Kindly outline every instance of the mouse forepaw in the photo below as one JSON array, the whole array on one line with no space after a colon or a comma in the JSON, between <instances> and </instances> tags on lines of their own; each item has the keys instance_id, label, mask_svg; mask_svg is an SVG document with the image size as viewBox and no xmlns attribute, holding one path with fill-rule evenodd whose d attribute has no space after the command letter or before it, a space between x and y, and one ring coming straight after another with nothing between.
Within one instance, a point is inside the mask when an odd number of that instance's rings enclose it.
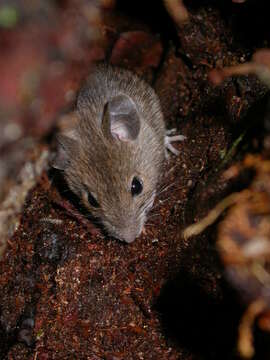
<instances>
[{"instance_id":1,"label":"mouse forepaw","mask_svg":"<svg viewBox=\"0 0 270 360\"><path fill-rule=\"evenodd\" d=\"M168 136L176 132L176 129L171 129L166 131L165 140L165 156L167 160L169 156L169 151L175 155L178 156L180 152L172 145L172 143L178 141L182 141L186 139L186 136L182 135L178 135Z\"/></svg>"}]
</instances>

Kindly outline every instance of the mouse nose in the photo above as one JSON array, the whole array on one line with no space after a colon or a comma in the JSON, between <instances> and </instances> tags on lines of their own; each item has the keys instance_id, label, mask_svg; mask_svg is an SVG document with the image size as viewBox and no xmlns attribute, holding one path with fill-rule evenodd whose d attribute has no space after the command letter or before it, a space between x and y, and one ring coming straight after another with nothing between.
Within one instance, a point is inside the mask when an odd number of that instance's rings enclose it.
<instances>
[{"instance_id":1,"label":"mouse nose","mask_svg":"<svg viewBox=\"0 0 270 360\"><path fill-rule=\"evenodd\" d=\"M128 243L132 243L136 238L136 237L140 235L138 233L134 234L135 233L129 231L125 231L121 233L121 240L122 240Z\"/></svg>"},{"instance_id":2,"label":"mouse nose","mask_svg":"<svg viewBox=\"0 0 270 360\"><path fill-rule=\"evenodd\" d=\"M130 228L126 228L121 231L119 235L120 240L124 241L128 243L131 243L140 235L141 231L136 230L136 231Z\"/></svg>"}]
</instances>

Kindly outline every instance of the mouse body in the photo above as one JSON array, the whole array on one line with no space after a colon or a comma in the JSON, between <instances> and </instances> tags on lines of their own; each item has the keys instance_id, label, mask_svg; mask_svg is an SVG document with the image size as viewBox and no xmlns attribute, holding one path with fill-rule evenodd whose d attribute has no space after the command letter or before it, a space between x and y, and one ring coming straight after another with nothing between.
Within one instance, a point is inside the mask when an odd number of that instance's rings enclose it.
<instances>
[{"instance_id":1,"label":"mouse body","mask_svg":"<svg viewBox=\"0 0 270 360\"><path fill-rule=\"evenodd\" d=\"M66 180L71 190L76 194L93 216L99 219L109 234L116 238L129 243L139 236L142 231L147 215L153 204L155 198L157 186L161 176L164 162L166 145L172 147L166 136L166 131L162 112L159 100L151 86L129 71L104 65L97 65L88 78L78 95L75 113L76 121L73 128L58 136L58 153L53 163L54 167L63 171ZM182 140L182 135L171 137L175 140Z\"/></svg>"}]
</instances>

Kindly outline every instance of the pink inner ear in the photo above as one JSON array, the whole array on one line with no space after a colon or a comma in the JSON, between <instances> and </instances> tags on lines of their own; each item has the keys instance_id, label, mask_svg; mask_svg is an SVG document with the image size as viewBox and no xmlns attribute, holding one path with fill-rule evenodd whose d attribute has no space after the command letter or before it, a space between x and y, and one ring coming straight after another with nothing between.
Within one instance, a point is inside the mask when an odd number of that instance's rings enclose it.
<instances>
[{"instance_id":1,"label":"pink inner ear","mask_svg":"<svg viewBox=\"0 0 270 360\"><path fill-rule=\"evenodd\" d=\"M141 125L138 111L132 99L127 96L121 94L110 100L105 106L102 123L102 127L105 132L106 136L110 136L121 141L125 142L129 141L133 141L137 139L139 134Z\"/></svg>"},{"instance_id":2,"label":"pink inner ear","mask_svg":"<svg viewBox=\"0 0 270 360\"><path fill-rule=\"evenodd\" d=\"M118 123L111 124L111 133L113 137L122 141L128 141L129 139L129 133L127 127L122 123L118 122Z\"/></svg>"}]
</instances>

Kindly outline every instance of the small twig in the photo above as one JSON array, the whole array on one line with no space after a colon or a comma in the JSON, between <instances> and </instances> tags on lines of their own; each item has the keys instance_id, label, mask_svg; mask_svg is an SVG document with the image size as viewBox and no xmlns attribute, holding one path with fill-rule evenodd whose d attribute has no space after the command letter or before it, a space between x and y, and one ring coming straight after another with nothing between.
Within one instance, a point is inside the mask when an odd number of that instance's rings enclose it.
<instances>
[{"instance_id":1,"label":"small twig","mask_svg":"<svg viewBox=\"0 0 270 360\"><path fill-rule=\"evenodd\" d=\"M256 74L258 66L254 63L252 62L248 62L246 63L228 67L225 67L221 69L215 69L209 72L209 80L215 85L219 85L227 78L233 76L245 75L250 74Z\"/></svg>"},{"instance_id":2,"label":"small twig","mask_svg":"<svg viewBox=\"0 0 270 360\"><path fill-rule=\"evenodd\" d=\"M178 26L182 26L189 21L189 15L187 10L183 3L183 0L164 0L164 4L168 12L174 21Z\"/></svg>"},{"instance_id":3,"label":"small twig","mask_svg":"<svg viewBox=\"0 0 270 360\"><path fill-rule=\"evenodd\" d=\"M63 224L63 220L55 218L44 217L40 219L40 222L46 223L50 223L54 225L61 225Z\"/></svg>"},{"instance_id":4,"label":"small twig","mask_svg":"<svg viewBox=\"0 0 270 360\"><path fill-rule=\"evenodd\" d=\"M202 219L198 222L187 227L183 232L183 236L186 240L187 239L192 236L197 235L204 231L207 227L213 224L216 220L223 212L225 210L229 207L237 202L242 195L242 193L233 193L224 199L219 203L218 203L216 207L209 212L207 216Z\"/></svg>"},{"instance_id":5,"label":"small twig","mask_svg":"<svg viewBox=\"0 0 270 360\"><path fill-rule=\"evenodd\" d=\"M270 49L261 49L256 51L252 57L252 60L243 64L239 64L234 66L227 67L220 69L214 69L209 72L209 80L215 85L219 85L227 78L233 76L246 75L250 74L254 74L270 89Z\"/></svg>"}]
</instances>

